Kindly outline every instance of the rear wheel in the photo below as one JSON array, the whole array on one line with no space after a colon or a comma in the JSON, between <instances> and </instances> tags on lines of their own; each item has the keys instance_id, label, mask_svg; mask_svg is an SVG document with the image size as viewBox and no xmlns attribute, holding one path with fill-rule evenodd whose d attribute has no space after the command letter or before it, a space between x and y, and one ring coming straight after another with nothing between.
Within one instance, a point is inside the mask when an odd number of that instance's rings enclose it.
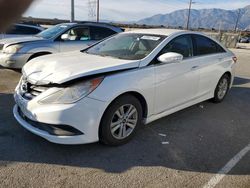
<instances>
[{"instance_id":1,"label":"rear wheel","mask_svg":"<svg viewBox=\"0 0 250 188\"><path fill-rule=\"evenodd\" d=\"M219 81L215 90L213 101L213 102L218 103L222 102L226 96L228 92L230 85L230 77L226 74L224 75L223 75L221 79Z\"/></svg>"},{"instance_id":2,"label":"rear wheel","mask_svg":"<svg viewBox=\"0 0 250 188\"><path fill-rule=\"evenodd\" d=\"M138 99L135 97L131 95L124 95L115 100L108 108L104 114L104 115L101 122L100 129L100 141L104 143L104 144L118 146L116 145L121 145L126 143L135 135L137 131L140 126L142 119L142 108L140 103Z\"/></svg>"}]
</instances>

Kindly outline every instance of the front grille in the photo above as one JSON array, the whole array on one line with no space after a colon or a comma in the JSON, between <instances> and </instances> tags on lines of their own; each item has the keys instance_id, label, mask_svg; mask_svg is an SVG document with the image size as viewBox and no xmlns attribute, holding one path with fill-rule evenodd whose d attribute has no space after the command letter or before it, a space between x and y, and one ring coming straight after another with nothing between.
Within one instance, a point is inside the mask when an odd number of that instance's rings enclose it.
<instances>
[{"instance_id":1,"label":"front grille","mask_svg":"<svg viewBox=\"0 0 250 188\"><path fill-rule=\"evenodd\" d=\"M26 81L22 81L21 85L20 83L20 88L23 98L25 98L27 100L31 100L36 97L40 95L41 93L45 92L48 88L49 87L39 86L35 85L30 83Z\"/></svg>"},{"instance_id":2,"label":"front grille","mask_svg":"<svg viewBox=\"0 0 250 188\"><path fill-rule=\"evenodd\" d=\"M32 120L25 116L24 114L18 106L18 112L21 118L31 125L33 127L46 132L50 134L50 135L59 136L75 136L82 135L85 134L75 128L68 125L55 125L38 122Z\"/></svg>"}]
</instances>

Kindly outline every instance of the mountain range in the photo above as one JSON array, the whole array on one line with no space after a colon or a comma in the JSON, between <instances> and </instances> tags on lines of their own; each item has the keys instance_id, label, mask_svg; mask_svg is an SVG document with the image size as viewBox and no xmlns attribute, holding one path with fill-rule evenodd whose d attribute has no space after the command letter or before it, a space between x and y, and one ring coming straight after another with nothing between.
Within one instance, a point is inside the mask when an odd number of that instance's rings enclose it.
<instances>
[{"instance_id":1,"label":"mountain range","mask_svg":"<svg viewBox=\"0 0 250 188\"><path fill-rule=\"evenodd\" d=\"M239 20L238 29L250 29L250 5L243 8L235 10L213 9L199 9L201 10L192 9L190 15L190 28L197 28L218 29L220 28L224 30L234 30L238 16L239 14ZM173 27L185 27L187 22L188 13L188 9L182 9L184 10L179 10L172 12L168 14L160 14L149 17L138 21L137 24L156 25L161 25Z\"/></svg>"}]
</instances>

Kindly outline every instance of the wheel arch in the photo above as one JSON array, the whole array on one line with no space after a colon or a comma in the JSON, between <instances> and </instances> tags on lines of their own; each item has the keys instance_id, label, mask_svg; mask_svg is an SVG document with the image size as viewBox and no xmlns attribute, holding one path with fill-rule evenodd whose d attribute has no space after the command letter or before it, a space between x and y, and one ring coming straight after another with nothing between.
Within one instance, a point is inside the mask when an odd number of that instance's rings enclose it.
<instances>
[{"instance_id":1,"label":"wheel arch","mask_svg":"<svg viewBox=\"0 0 250 188\"><path fill-rule=\"evenodd\" d=\"M142 109L143 113L142 115L143 119L145 118L146 120L148 113L148 105L146 100L144 96L140 93L136 91L126 91L128 92L124 92L115 97L114 98L107 106L103 112L102 116L99 123L98 134L99 139L100 139L101 129L101 123L103 120L103 116L104 118L105 113L107 110L113 103L115 101L119 98L125 95L129 95L133 96L138 99L141 105L142 105Z\"/></svg>"},{"instance_id":2,"label":"wheel arch","mask_svg":"<svg viewBox=\"0 0 250 188\"><path fill-rule=\"evenodd\" d=\"M219 78L218 76L218 81L215 83L214 88L214 92L221 78L226 75L229 77L230 81L230 89L232 87L233 75L230 71L228 71L224 72Z\"/></svg>"},{"instance_id":3,"label":"wheel arch","mask_svg":"<svg viewBox=\"0 0 250 188\"><path fill-rule=\"evenodd\" d=\"M148 112L148 105L146 100L144 96L138 92L132 91L131 92L127 92L121 95L127 95L125 94L130 95L131 95L137 98L141 104L142 106L143 114L143 118L147 118Z\"/></svg>"},{"instance_id":4,"label":"wheel arch","mask_svg":"<svg viewBox=\"0 0 250 188\"><path fill-rule=\"evenodd\" d=\"M122 93L115 97L107 106L104 111L100 120L100 125L102 121L102 120L107 109L111 106L113 102L122 96L127 95L131 95L137 98L142 106L143 114L143 118L147 118L148 112L148 105L146 100L144 96L140 93L136 91L129 91ZM99 134L100 132L100 126L99 128Z\"/></svg>"},{"instance_id":5,"label":"wheel arch","mask_svg":"<svg viewBox=\"0 0 250 188\"><path fill-rule=\"evenodd\" d=\"M229 71L225 72L222 76L223 78L224 75L228 75L230 78L231 80L232 76L232 73Z\"/></svg>"},{"instance_id":6,"label":"wheel arch","mask_svg":"<svg viewBox=\"0 0 250 188\"><path fill-rule=\"evenodd\" d=\"M106 111L113 102L122 96L127 95L131 95L137 98L142 106L143 114L143 118L146 118L148 114L148 106L147 102L145 98L142 94L137 91L128 91L124 92L115 97L111 101L106 108L104 112Z\"/></svg>"},{"instance_id":7,"label":"wheel arch","mask_svg":"<svg viewBox=\"0 0 250 188\"><path fill-rule=\"evenodd\" d=\"M225 72L221 77L221 78L225 75L229 76L230 81L230 85L232 85L232 80L233 82L232 78L233 79L232 73L229 71Z\"/></svg>"},{"instance_id":8,"label":"wheel arch","mask_svg":"<svg viewBox=\"0 0 250 188\"><path fill-rule=\"evenodd\" d=\"M233 76L231 72L230 71L226 71L220 78L214 90L213 98L211 98L211 101L215 103L219 103L223 101L227 93L232 86L233 78ZM226 75L229 79L230 84L229 84L226 92L224 96L222 97L224 98L219 98L218 95L218 87L222 78L225 77Z\"/></svg>"},{"instance_id":9,"label":"wheel arch","mask_svg":"<svg viewBox=\"0 0 250 188\"><path fill-rule=\"evenodd\" d=\"M33 54L28 58L27 62L35 58L40 56L52 54L52 52L48 51L40 51L42 52L37 52Z\"/></svg>"}]
</instances>

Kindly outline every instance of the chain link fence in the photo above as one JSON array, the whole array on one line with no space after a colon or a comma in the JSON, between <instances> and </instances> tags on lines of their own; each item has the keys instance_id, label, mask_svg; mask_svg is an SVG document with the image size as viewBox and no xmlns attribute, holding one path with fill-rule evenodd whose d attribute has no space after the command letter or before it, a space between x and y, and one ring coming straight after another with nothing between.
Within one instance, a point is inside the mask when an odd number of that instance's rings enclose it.
<instances>
[{"instance_id":1,"label":"chain link fence","mask_svg":"<svg viewBox=\"0 0 250 188\"><path fill-rule=\"evenodd\" d=\"M213 38L222 43L225 47L230 48L236 48L239 38L240 35L236 33L227 33L223 32L225 33L208 33L206 34Z\"/></svg>"}]
</instances>

